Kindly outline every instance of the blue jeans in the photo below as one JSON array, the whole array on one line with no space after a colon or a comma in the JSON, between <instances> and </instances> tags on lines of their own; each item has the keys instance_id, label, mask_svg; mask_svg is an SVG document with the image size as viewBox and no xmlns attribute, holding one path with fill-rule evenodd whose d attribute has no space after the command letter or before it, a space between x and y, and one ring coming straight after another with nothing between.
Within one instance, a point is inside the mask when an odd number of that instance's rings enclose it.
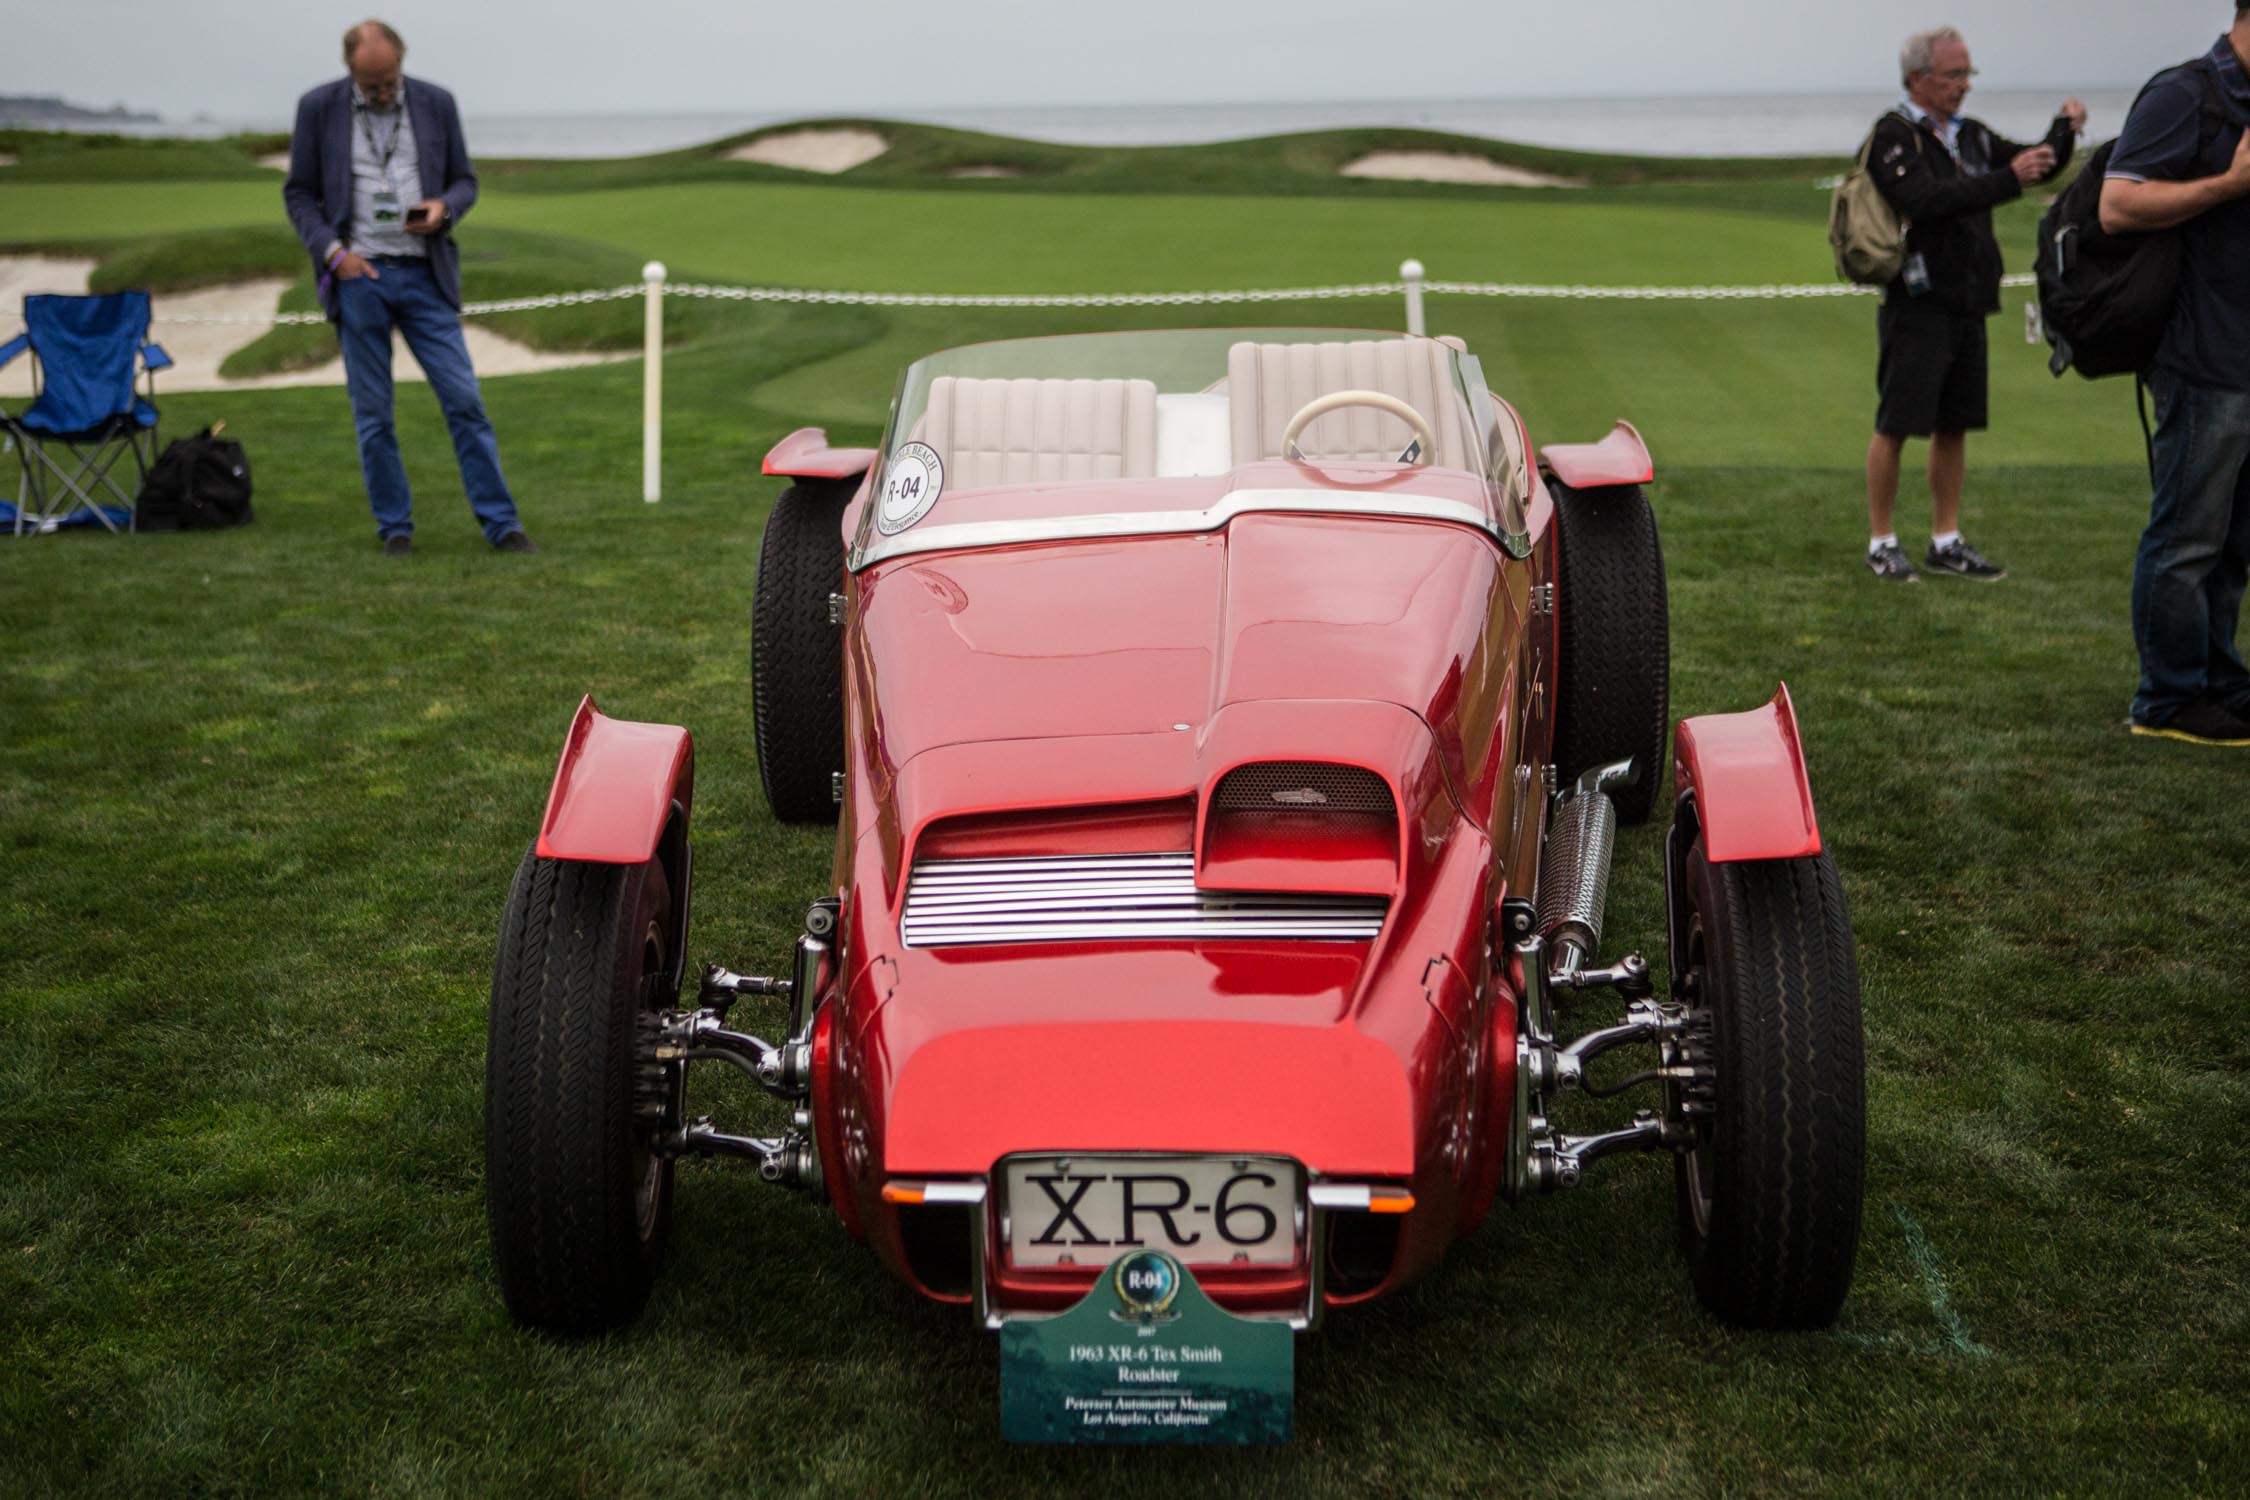
<instances>
[{"instance_id":1,"label":"blue jeans","mask_svg":"<svg viewBox=\"0 0 2250 1500\"><path fill-rule=\"evenodd\" d=\"M387 261L376 264L380 276L342 280L337 284L341 321L338 329L368 499L381 537L412 536L411 493L400 457L393 414L392 329L395 325L424 372L447 421L467 497L489 542L521 528L499 461L495 435L485 410L457 312L440 296L428 267L418 261Z\"/></svg>"},{"instance_id":2,"label":"blue jeans","mask_svg":"<svg viewBox=\"0 0 2250 1500\"><path fill-rule=\"evenodd\" d=\"M2159 369L2149 379L2157 416L2153 453L2155 486L2150 522L2139 544L2132 587L2132 620L2143 673L2131 711L2136 720L2153 726L2165 724L2184 707L2202 696L2237 709L2250 705L2250 676L2236 642L2238 620L2250 570L2250 393L2200 386Z\"/></svg>"}]
</instances>

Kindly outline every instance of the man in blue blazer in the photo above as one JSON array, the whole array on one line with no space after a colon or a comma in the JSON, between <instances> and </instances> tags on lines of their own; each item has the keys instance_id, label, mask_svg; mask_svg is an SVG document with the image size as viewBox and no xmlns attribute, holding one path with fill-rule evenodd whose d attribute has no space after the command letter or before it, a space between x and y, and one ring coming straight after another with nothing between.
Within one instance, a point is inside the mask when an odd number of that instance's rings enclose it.
<instances>
[{"instance_id":1,"label":"man in blue blazer","mask_svg":"<svg viewBox=\"0 0 2250 1500\"><path fill-rule=\"evenodd\" d=\"M459 252L451 230L476 201L477 187L454 99L444 88L402 75L405 45L392 27L370 19L344 34L346 77L312 89L299 100L284 197L293 225L316 264L321 305L338 331L368 497L385 554L412 552L411 496L396 440L391 364L394 327L420 363L447 421L468 499L490 544L498 551L536 552L519 521L462 332Z\"/></svg>"}]
</instances>

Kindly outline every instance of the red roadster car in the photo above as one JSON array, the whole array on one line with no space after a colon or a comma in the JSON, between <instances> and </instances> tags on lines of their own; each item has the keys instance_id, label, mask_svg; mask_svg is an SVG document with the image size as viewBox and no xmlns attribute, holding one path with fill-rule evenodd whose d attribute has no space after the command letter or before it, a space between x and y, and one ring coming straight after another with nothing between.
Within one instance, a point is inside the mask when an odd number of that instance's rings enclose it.
<instances>
[{"instance_id":1,"label":"red roadster car","mask_svg":"<svg viewBox=\"0 0 2250 1500\"><path fill-rule=\"evenodd\" d=\"M752 614L758 770L776 818L837 824L834 860L783 976L687 975L695 754L686 728L615 720L582 703L503 919L490 1012L487 1135L490 1225L506 1305L524 1325L573 1332L617 1326L641 1309L659 1262L678 1157L742 1156L770 1182L814 1193L912 1287L998 1326L1071 1308L1122 1253L1165 1251L1226 1311L1298 1327L1408 1282L1506 1200L1571 1189L1604 1157L1654 1151L1674 1160L1681 1236L1701 1301L1731 1324L1823 1326L1846 1296L1860 1227L1864 1110L1858 982L1843 893L1817 824L1790 698L1670 725L1666 586L1644 445L1625 423L1596 445L1538 448L1459 341L1350 331L1253 329L1107 334L1008 341L933 354L905 371L880 448L838 448L809 428L776 446L765 472L790 477L766 524ZM1671 766L1664 989L1639 953L1604 956L1602 919L1616 827L1654 810ZM781 1135L733 1135L688 1110L689 1077L705 1065L735 1068L794 1108ZM1576 1134L1555 1117L1571 1096L1633 1089L1648 1106L1609 1128ZM786 996L787 1033L769 1043L729 1024L741 996Z\"/></svg>"}]
</instances>

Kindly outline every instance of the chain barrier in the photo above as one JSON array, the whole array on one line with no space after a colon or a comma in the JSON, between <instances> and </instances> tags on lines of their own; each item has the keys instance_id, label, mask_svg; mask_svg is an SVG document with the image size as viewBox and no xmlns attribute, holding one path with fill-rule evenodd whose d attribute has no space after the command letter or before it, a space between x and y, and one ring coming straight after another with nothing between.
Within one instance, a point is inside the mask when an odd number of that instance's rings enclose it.
<instances>
[{"instance_id":1,"label":"chain barrier","mask_svg":"<svg viewBox=\"0 0 2250 1500\"><path fill-rule=\"evenodd\" d=\"M628 286L465 303L461 310L465 316L537 310L640 298L647 294L642 284ZM204 315L153 313L151 322L191 325L283 326L322 324L328 321L324 313L316 311L280 312L266 315Z\"/></svg>"},{"instance_id":2,"label":"chain barrier","mask_svg":"<svg viewBox=\"0 0 2250 1500\"><path fill-rule=\"evenodd\" d=\"M1408 282L1393 281L1314 287L1155 293L997 294L906 293L680 283L664 284L662 296L740 302L859 306L1008 309L1213 306L1303 301L1332 301L1398 297L1408 293ZM1879 295L1881 288L1844 283L1808 285L1666 286L1547 285L1487 282L1429 281L1420 285L1427 294L1524 300L1622 301L1716 301L1805 300ZM649 294L643 284L467 303L461 310L467 316L542 310L642 298ZM153 322L200 325L287 326L325 323L324 313L310 311L252 315L154 314ZM2003 278L2004 287L2019 288L2034 284L2035 276L2019 274Z\"/></svg>"},{"instance_id":3,"label":"chain barrier","mask_svg":"<svg viewBox=\"0 0 2250 1500\"><path fill-rule=\"evenodd\" d=\"M1877 295L1882 289L1854 284L1699 286L1634 286L1562 285L1428 280L1419 260L1402 262L1399 280L1311 287L1148 293L1008 294L907 293L667 282L663 264L650 262L640 284L468 303L460 310L466 316L521 312L639 299L644 302L643 395L643 500L655 504L661 497L663 310L664 298L803 305L989 309L1191 307L1404 297L1406 330L1417 335L1425 331L1425 295L1527 300L1667 302L1785 300L1801 301ZM254 316L155 313L156 323L270 326L306 325L325 321L324 313L307 311ZM2036 278L2020 274L2004 278L2004 287L2029 287ZM2027 340L2037 342L2036 306L2027 315Z\"/></svg>"}]
</instances>

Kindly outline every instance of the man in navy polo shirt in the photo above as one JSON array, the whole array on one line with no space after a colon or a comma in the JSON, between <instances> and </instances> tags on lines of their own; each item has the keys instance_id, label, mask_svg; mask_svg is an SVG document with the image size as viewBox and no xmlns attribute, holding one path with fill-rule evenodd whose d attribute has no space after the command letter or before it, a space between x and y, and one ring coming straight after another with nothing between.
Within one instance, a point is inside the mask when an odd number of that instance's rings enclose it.
<instances>
[{"instance_id":1,"label":"man in navy polo shirt","mask_svg":"<svg viewBox=\"0 0 2250 1500\"><path fill-rule=\"evenodd\" d=\"M316 265L322 306L338 330L368 498L385 554L411 554L414 525L393 415L392 336L396 328L424 371L446 419L468 498L487 540L500 552L536 552L519 523L462 331L459 256L450 231L476 200L477 186L452 96L440 87L402 75L404 43L390 26L370 19L344 34L346 77L308 91L299 102L284 197L293 224Z\"/></svg>"},{"instance_id":2,"label":"man in navy polo shirt","mask_svg":"<svg viewBox=\"0 0 2250 1500\"><path fill-rule=\"evenodd\" d=\"M2112 156L2100 203L2101 226L2112 233L2177 230L2183 246L2183 270L2178 302L2147 380L2158 414L2152 454L2154 485L2151 519L2138 547L2132 589L2132 619L2142 670L2129 721L2131 732L2204 744L2250 747L2250 676L2237 642L2237 627L2250 566L2250 134L2250 3L2241 3L2231 30L2202 58L2156 77L2134 107ZM2205 145L2202 104L2213 86L2229 122Z\"/></svg>"}]
</instances>

